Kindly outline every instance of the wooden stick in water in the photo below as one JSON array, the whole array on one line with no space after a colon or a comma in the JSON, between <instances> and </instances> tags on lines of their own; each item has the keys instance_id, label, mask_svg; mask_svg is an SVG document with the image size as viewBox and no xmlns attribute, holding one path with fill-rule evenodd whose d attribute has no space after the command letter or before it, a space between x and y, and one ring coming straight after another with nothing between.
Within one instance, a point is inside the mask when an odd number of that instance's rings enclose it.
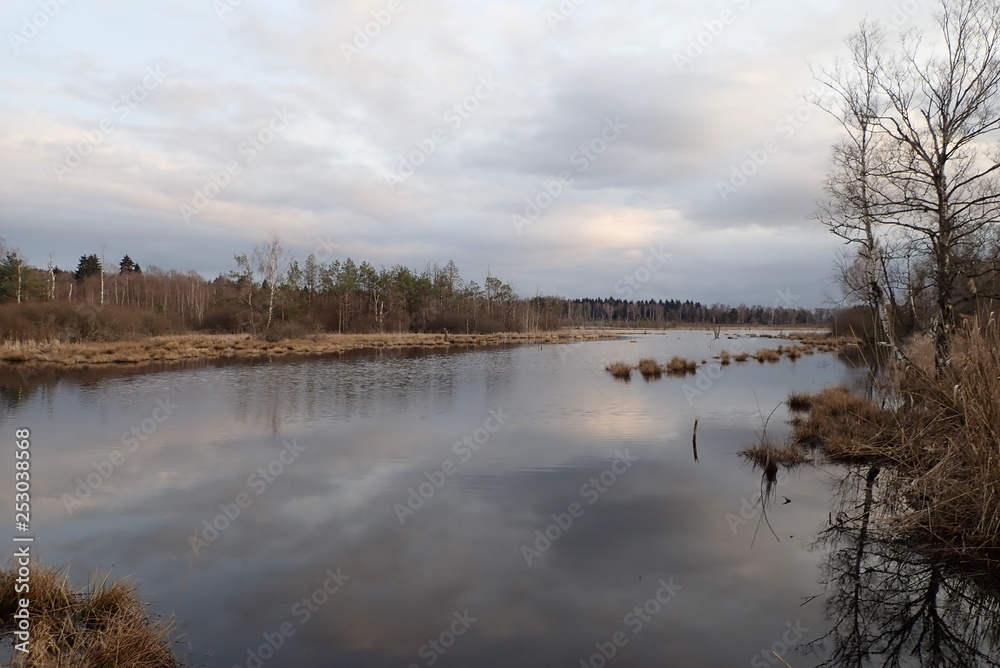
<instances>
[{"instance_id":1,"label":"wooden stick in water","mask_svg":"<svg viewBox=\"0 0 1000 668\"><path fill-rule=\"evenodd\" d=\"M696 419L694 423L692 442L693 448L694 461L697 462L699 461L697 447L697 435L698 419Z\"/></svg>"}]
</instances>

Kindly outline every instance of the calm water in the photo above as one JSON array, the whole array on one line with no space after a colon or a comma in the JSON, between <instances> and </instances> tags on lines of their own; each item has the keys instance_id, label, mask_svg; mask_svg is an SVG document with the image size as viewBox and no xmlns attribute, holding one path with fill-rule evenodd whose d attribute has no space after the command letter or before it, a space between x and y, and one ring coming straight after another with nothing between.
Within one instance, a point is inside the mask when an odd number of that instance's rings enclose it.
<instances>
[{"instance_id":1,"label":"calm water","mask_svg":"<svg viewBox=\"0 0 1000 668\"><path fill-rule=\"evenodd\" d=\"M619 383L603 370L607 362L682 354L700 360L738 343L703 332L668 332L597 342L420 355L402 354L282 363L217 366L84 382L66 380L7 395L1 423L5 440L22 426L33 430L34 525L43 562L72 565L72 579L83 584L92 573L136 574L155 613L174 613L183 639L177 650L195 666L774 666L773 647L793 666L817 665L831 650L796 647L829 633L829 560L837 546L813 544L828 520L842 470L808 466L780 479L768 526L759 522L760 479L733 454L758 436L763 419L793 391L857 382L861 374L827 354L763 365L753 361L697 377ZM784 434L787 414L781 405L770 420L768 432ZM742 337L746 350L780 342ZM0 462L2 479L12 479L12 456ZM698 419L698 462L692 454L692 425ZM3 513L3 530L12 534L10 513Z\"/></svg>"}]
</instances>

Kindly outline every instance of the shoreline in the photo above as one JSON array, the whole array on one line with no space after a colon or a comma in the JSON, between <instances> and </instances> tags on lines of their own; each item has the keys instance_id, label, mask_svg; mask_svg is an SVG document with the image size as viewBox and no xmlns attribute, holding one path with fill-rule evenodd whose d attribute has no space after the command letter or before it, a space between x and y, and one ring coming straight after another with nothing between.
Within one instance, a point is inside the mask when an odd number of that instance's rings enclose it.
<instances>
[{"instance_id":1,"label":"shoreline","mask_svg":"<svg viewBox=\"0 0 1000 668\"><path fill-rule=\"evenodd\" d=\"M247 335L219 334L182 334L109 342L63 343L5 343L0 346L0 369L41 371L46 369L119 368L174 362L222 360L228 359L255 360L289 356L298 357L320 357L355 351L413 348L432 349L464 349L505 345L568 343L590 340L608 340L617 337L616 332L588 330L556 330L549 332L478 334L439 334L421 333L345 334L330 333L272 341Z\"/></svg>"}]
</instances>

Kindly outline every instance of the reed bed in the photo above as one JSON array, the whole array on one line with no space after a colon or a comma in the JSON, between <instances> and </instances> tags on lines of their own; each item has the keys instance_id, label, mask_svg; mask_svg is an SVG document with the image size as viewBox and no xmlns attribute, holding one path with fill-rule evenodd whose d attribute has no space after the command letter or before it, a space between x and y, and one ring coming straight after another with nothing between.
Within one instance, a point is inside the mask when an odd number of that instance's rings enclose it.
<instances>
[{"instance_id":1,"label":"reed bed","mask_svg":"<svg viewBox=\"0 0 1000 668\"><path fill-rule=\"evenodd\" d=\"M1000 331L992 318L987 325L980 327L971 322L952 343L950 363L938 373L932 365L908 367L899 377L903 401L899 410L901 426L896 458L905 477L899 491L910 501L911 509L900 517L901 530L909 534L929 538L964 556L986 556L995 561L1000 559L1000 370Z\"/></svg>"},{"instance_id":2,"label":"reed bed","mask_svg":"<svg viewBox=\"0 0 1000 668\"><path fill-rule=\"evenodd\" d=\"M790 395L788 405L809 406L807 418L793 423L793 440L803 446L821 448L828 460L840 463L869 463L879 461L892 462L894 441L898 435L896 419L892 412L878 407L871 401L855 394L843 387L831 387L812 395Z\"/></svg>"},{"instance_id":3,"label":"reed bed","mask_svg":"<svg viewBox=\"0 0 1000 668\"><path fill-rule=\"evenodd\" d=\"M412 333L358 334L318 334L305 337L272 340L247 335L183 334L114 342L68 343L9 342L0 345L0 364L23 365L31 367L77 367L165 362L189 360L229 358L262 358L288 356L318 356L342 353L349 350L368 349L475 347L510 344L541 343L559 343L612 337L609 333L566 331L553 332L478 334L434 334Z\"/></svg>"},{"instance_id":4,"label":"reed bed","mask_svg":"<svg viewBox=\"0 0 1000 668\"><path fill-rule=\"evenodd\" d=\"M69 584L67 574L54 568L36 565L32 572L30 596L31 633L28 653L15 652L11 665L26 668L99 668L112 667L175 668L181 665L171 650L171 625L149 617L141 600L137 597L135 583L129 580L110 581L106 579L83 591L77 591ZM0 571L0 632L6 637L11 636L17 604L14 591L15 569Z\"/></svg>"},{"instance_id":5,"label":"reed bed","mask_svg":"<svg viewBox=\"0 0 1000 668\"><path fill-rule=\"evenodd\" d=\"M1000 354L1000 332L994 319L984 326L970 324L953 337L948 365L937 371L922 339L907 347L905 361L883 375L886 383L869 399L841 387L831 387L813 395L790 394L788 408L805 413L792 420L793 429L789 447L818 448L829 461L848 464L878 465L887 472L880 478L887 525L896 533L925 549L959 560L1000 565ZM754 446L743 452L754 461L784 463L784 455Z\"/></svg>"},{"instance_id":6,"label":"reed bed","mask_svg":"<svg viewBox=\"0 0 1000 668\"><path fill-rule=\"evenodd\" d=\"M827 353L838 352L847 348L858 346L862 342L858 337L838 336L831 334L798 334L790 333L782 334L777 337L800 342L802 354L811 354L815 352Z\"/></svg>"}]
</instances>

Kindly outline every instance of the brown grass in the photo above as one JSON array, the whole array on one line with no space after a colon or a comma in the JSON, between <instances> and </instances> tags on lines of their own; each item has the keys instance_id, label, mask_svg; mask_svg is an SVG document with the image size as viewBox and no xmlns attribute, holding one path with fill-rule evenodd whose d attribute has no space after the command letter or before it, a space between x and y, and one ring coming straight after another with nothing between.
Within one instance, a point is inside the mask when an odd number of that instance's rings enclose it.
<instances>
[{"instance_id":1,"label":"brown grass","mask_svg":"<svg viewBox=\"0 0 1000 668\"><path fill-rule=\"evenodd\" d=\"M658 363L653 359L646 358L639 361L638 369L644 379L649 380L661 377L664 371L663 366Z\"/></svg>"},{"instance_id":2,"label":"brown grass","mask_svg":"<svg viewBox=\"0 0 1000 668\"><path fill-rule=\"evenodd\" d=\"M843 387L831 387L812 395L793 395L788 399L791 407L793 397L798 406L809 405L807 418L793 424L793 438L798 444L809 447L820 447L831 461L846 463L883 461L890 460L896 424L891 412L877 407L870 401L851 392Z\"/></svg>"},{"instance_id":3,"label":"brown grass","mask_svg":"<svg viewBox=\"0 0 1000 668\"><path fill-rule=\"evenodd\" d=\"M742 449L739 454L765 472L776 472L778 466L792 467L806 462L807 458L803 449L796 442L790 442L780 447L765 439L763 439L756 444Z\"/></svg>"},{"instance_id":4,"label":"brown grass","mask_svg":"<svg viewBox=\"0 0 1000 668\"><path fill-rule=\"evenodd\" d=\"M805 412L810 410L812 406L812 396L807 393L791 393L787 399L786 403L790 411L797 412Z\"/></svg>"},{"instance_id":5,"label":"brown grass","mask_svg":"<svg viewBox=\"0 0 1000 668\"><path fill-rule=\"evenodd\" d=\"M732 357L729 351L723 351L719 356L720 365L728 365L731 363Z\"/></svg>"},{"instance_id":6,"label":"brown grass","mask_svg":"<svg viewBox=\"0 0 1000 668\"><path fill-rule=\"evenodd\" d=\"M808 407L808 416L793 419L793 442L806 447L819 447L830 461L882 466L887 470L882 497L887 510L885 520L897 534L917 541L920 547L959 559L995 565L1000 554L1000 351L1000 333L994 321L983 327L969 326L952 340L949 364L938 373L923 337L906 348L908 363L892 369L878 395L885 397L885 407L840 387L828 388L815 395L790 395L789 406Z\"/></svg>"},{"instance_id":7,"label":"brown grass","mask_svg":"<svg viewBox=\"0 0 1000 668\"><path fill-rule=\"evenodd\" d=\"M909 501L911 509L899 519L904 531L946 545L963 557L987 555L994 560L1000 552L1000 371L1000 330L992 319L986 326L978 327L972 322L952 343L950 362L940 373L934 372L933 365L908 367L899 376L904 402L898 412L901 425L896 457L905 480L897 490Z\"/></svg>"},{"instance_id":8,"label":"brown grass","mask_svg":"<svg viewBox=\"0 0 1000 668\"><path fill-rule=\"evenodd\" d=\"M627 381L631 380L631 374L633 367L625 362L617 361L608 365L606 368L614 377L620 380Z\"/></svg>"},{"instance_id":9,"label":"brown grass","mask_svg":"<svg viewBox=\"0 0 1000 668\"><path fill-rule=\"evenodd\" d=\"M765 362L772 362L772 363L780 361L781 357L781 350L765 349L760 349L753 354L754 359L763 364Z\"/></svg>"},{"instance_id":10,"label":"brown grass","mask_svg":"<svg viewBox=\"0 0 1000 668\"><path fill-rule=\"evenodd\" d=\"M318 356L336 354L355 349L484 347L496 345L538 343L562 343L580 340L611 338L611 333L568 331L553 332L480 334L425 334L421 333L351 334L319 334L302 338L271 340L244 335L186 334L147 338L129 341L67 344L28 342L8 342L0 345L0 364L21 365L28 367L80 367L102 365L140 364L173 361L230 358L252 359L287 356Z\"/></svg>"},{"instance_id":11,"label":"brown grass","mask_svg":"<svg viewBox=\"0 0 1000 668\"><path fill-rule=\"evenodd\" d=\"M689 360L675 355L667 364L665 369L668 374L679 375L694 374L697 370L697 363L693 360Z\"/></svg>"},{"instance_id":12,"label":"brown grass","mask_svg":"<svg viewBox=\"0 0 1000 668\"><path fill-rule=\"evenodd\" d=\"M834 353L856 348L861 344L861 339L851 336L837 336L830 334L817 334L813 333L804 335L792 334L781 334L780 338L798 341L800 345L794 347L799 355L808 355L816 352L825 353Z\"/></svg>"},{"instance_id":13,"label":"brown grass","mask_svg":"<svg viewBox=\"0 0 1000 668\"><path fill-rule=\"evenodd\" d=\"M75 591L69 583L67 574L54 568L35 565L31 573L29 610L31 621L29 650L27 654L15 651L12 665L30 668L96 668L113 667L174 668L181 665L170 650L170 626L147 616L143 602L136 596L134 582L127 580L110 582L106 579L85 591ZM15 571L11 569L0 572L0 627L6 637L10 635L17 606L14 589Z\"/></svg>"},{"instance_id":14,"label":"brown grass","mask_svg":"<svg viewBox=\"0 0 1000 668\"><path fill-rule=\"evenodd\" d=\"M745 363L749 358L749 353L745 352L739 352L733 356L733 360L738 363Z\"/></svg>"}]
</instances>

